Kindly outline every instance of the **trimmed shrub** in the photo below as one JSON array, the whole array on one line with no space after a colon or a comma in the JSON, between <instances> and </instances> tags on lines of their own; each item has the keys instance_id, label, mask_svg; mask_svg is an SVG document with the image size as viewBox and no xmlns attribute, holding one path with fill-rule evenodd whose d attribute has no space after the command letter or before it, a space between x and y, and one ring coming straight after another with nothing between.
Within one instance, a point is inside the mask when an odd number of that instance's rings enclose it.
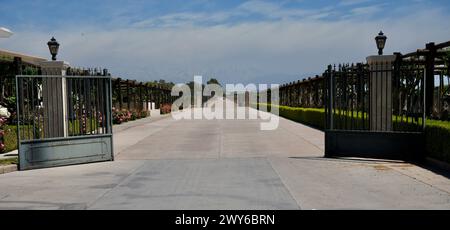
<instances>
[{"instance_id":1,"label":"trimmed shrub","mask_svg":"<svg viewBox=\"0 0 450 230\"><path fill-rule=\"evenodd\" d=\"M141 111L140 114L140 118L144 118L148 117L148 112L146 111Z\"/></svg>"},{"instance_id":2,"label":"trimmed shrub","mask_svg":"<svg viewBox=\"0 0 450 230\"><path fill-rule=\"evenodd\" d=\"M426 141L426 145L427 155L433 158L450 163L450 122L430 120L427 123L425 131Z\"/></svg>"},{"instance_id":3,"label":"trimmed shrub","mask_svg":"<svg viewBox=\"0 0 450 230\"><path fill-rule=\"evenodd\" d=\"M130 120L133 121L137 119L139 119L138 113L136 111L132 111L131 113L131 117Z\"/></svg>"},{"instance_id":4,"label":"trimmed shrub","mask_svg":"<svg viewBox=\"0 0 450 230\"><path fill-rule=\"evenodd\" d=\"M161 114L167 114L171 113L172 105L170 104L163 104L160 109Z\"/></svg>"},{"instance_id":5,"label":"trimmed shrub","mask_svg":"<svg viewBox=\"0 0 450 230\"><path fill-rule=\"evenodd\" d=\"M284 117L288 119L309 125L315 127L319 129L324 129L325 113L323 109L305 108L292 108L284 106L280 106L279 109L280 116Z\"/></svg>"},{"instance_id":6,"label":"trimmed shrub","mask_svg":"<svg viewBox=\"0 0 450 230\"><path fill-rule=\"evenodd\" d=\"M305 108L295 107L281 106L277 106L279 110L279 116L301 123L320 129L324 129L325 115L325 110L321 108ZM256 105L252 105L252 107L258 109L262 106L267 106L267 111L272 112L272 105L268 104L261 104Z\"/></svg>"}]
</instances>

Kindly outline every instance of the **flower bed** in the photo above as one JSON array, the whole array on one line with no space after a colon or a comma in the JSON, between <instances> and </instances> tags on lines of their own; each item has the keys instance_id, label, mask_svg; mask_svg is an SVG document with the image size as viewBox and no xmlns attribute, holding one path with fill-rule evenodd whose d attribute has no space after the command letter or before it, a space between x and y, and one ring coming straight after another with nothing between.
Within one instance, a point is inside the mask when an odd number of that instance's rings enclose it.
<instances>
[{"instance_id":1,"label":"flower bed","mask_svg":"<svg viewBox=\"0 0 450 230\"><path fill-rule=\"evenodd\" d=\"M113 124L121 124L126 122L135 120L147 117L148 115L149 114L145 111L138 112L136 111L129 111L124 109L122 110L118 110L114 108L113 108L112 112L113 120Z\"/></svg>"},{"instance_id":2,"label":"flower bed","mask_svg":"<svg viewBox=\"0 0 450 230\"><path fill-rule=\"evenodd\" d=\"M6 150L5 137L5 127L10 116L10 114L6 107L2 107L0 104L0 153L4 152Z\"/></svg>"}]
</instances>

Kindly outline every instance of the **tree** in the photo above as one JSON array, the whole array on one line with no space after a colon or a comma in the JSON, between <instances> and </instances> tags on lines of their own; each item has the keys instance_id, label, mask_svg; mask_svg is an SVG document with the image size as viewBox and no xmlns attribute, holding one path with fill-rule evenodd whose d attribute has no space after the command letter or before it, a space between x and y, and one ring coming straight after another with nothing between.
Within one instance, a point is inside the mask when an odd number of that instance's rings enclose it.
<instances>
[{"instance_id":1,"label":"tree","mask_svg":"<svg viewBox=\"0 0 450 230\"><path fill-rule=\"evenodd\" d=\"M221 85L217 79L213 78L212 78L206 83L209 84L214 84Z\"/></svg>"},{"instance_id":2,"label":"tree","mask_svg":"<svg viewBox=\"0 0 450 230\"><path fill-rule=\"evenodd\" d=\"M159 87L167 89L171 89L175 84L172 82L166 82L166 81L162 79L158 81L156 81L156 80L145 83L147 86L154 87Z\"/></svg>"}]
</instances>

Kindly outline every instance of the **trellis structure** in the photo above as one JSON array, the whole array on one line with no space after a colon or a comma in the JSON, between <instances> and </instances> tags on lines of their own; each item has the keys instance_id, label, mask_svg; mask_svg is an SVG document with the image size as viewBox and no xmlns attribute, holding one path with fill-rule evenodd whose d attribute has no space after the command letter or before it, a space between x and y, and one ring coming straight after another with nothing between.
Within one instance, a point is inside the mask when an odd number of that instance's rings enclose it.
<instances>
[{"instance_id":1,"label":"trellis structure","mask_svg":"<svg viewBox=\"0 0 450 230\"><path fill-rule=\"evenodd\" d=\"M144 111L148 111L151 109L160 109L162 105L167 104L172 104L175 99L176 98L171 96L171 89L161 86L151 86L142 82L126 79L116 78L112 80L113 88L113 105L116 109L121 110L125 109L131 111L141 112ZM155 108L150 108L151 103L155 103Z\"/></svg>"},{"instance_id":2,"label":"trellis structure","mask_svg":"<svg viewBox=\"0 0 450 230\"><path fill-rule=\"evenodd\" d=\"M319 108L324 107L324 100L323 95L324 85L324 80L323 76L318 76L318 75L313 78L304 79L301 81L293 82L286 84L280 86L280 104L288 106L297 107Z\"/></svg>"},{"instance_id":3,"label":"trellis structure","mask_svg":"<svg viewBox=\"0 0 450 230\"><path fill-rule=\"evenodd\" d=\"M433 42L426 44L425 49L419 49L416 51L403 55L399 53L395 53L398 57L399 62L407 64L425 66L427 78L426 83L427 90L426 101L426 114L431 117L445 120L450 119L449 115L450 107L450 88L449 90L450 82L450 41L442 43L438 44L433 43Z\"/></svg>"}]
</instances>

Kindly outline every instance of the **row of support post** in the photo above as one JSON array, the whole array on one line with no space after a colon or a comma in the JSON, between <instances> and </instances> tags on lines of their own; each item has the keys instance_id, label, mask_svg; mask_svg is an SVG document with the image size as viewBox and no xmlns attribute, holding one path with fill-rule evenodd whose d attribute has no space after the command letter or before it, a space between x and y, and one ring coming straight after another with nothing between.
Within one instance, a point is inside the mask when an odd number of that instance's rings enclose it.
<instances>
[{"instance_id":1,"label":"row of support post","mask_svg":"<svg viewBox=\"0 0 450 230\"><path fill-rule=\"evenodd\" d=\"M302 81L293 82L286 85L282 85L279 90L280 96L280 105L295 107L311 107L318 108L324 106L323 94L324 90L323 77L321 76L317 76L314 78Z\"/></svg>"},{"instance_id":2,"label":"row of support post","mask_svg":"<svg viewBox=\"0 0 450 230\"><path fill-rule=\"evenodd\" d=\"M138 82L131 80L118 78L113 80L113 93L116 97L112 104L119 110L125 109L130 110L134 110L138 112L144 111L148 111L152 109L160 109L162 105L167 104L172 104L176 98L171 96L171 90L160 87L155 87L149 86L141 82L137 83ZM152 103L155 103L155 108L151 108Z\"/></svg>"}]
</instances>

